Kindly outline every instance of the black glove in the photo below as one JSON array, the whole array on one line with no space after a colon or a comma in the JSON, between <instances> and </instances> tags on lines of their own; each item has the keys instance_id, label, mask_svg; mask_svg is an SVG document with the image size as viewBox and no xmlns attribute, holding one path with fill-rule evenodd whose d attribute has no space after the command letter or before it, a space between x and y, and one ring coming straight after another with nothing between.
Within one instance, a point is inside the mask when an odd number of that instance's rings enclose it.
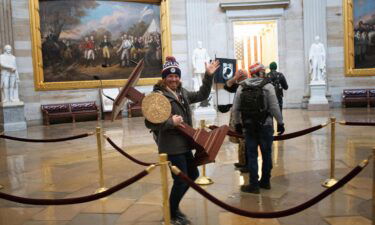
<instances>
[{"instance_id":1,"label":"black glove","mask_svg":"<svg viewBox=\"0 0 375 225\"><path fill-rule=\"evenodd\" d=\"M240 134L243 134L242 128L242 124L235 124L235 131Z\"/></svg>"},{"instance_id":2,"label":"black glove","mask_svg":"<svg viewBox=\"0 0 375 225\"><path fill-rule=\"evenodd\" d=\"M277 124L277 129L278 135L282 135L285 131L285 129L284 124Z\"/></svg>"}]
</instances>

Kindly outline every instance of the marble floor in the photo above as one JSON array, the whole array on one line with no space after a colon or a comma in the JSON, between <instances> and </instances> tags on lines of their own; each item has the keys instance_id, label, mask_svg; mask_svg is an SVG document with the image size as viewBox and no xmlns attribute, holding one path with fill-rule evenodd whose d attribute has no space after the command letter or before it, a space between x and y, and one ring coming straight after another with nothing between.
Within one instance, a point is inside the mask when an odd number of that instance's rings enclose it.
<instances>
[{"instance_id":1,"label":"marble floor","mask_svg":"<svg viewBox=\"0 0 375 225\"><path fill-rule=\"evenodd\" d=\"M233 163L237 161L237 146L225 140L215 163L207 165L207 174L215 183L203 188L223 201L233 206L252 211L270 211L283 210L300 204L315 196L325 189L320 184L329 176L330 158L330 128L323 128L313 133L290 140L274 143L273 160L274 164L271 190L262 190L259 195L241 193L239 186L248 180L247 176L234 169ZM97 148L95 135L82 139L56 143L26 143L0 139L0 184L4 186L0 191L14 195L35 198L65 198L89 195L99 188L99 174ZM162 205L160 172L157 168L152 173L136 183L101 200L82 204L63 206L39 206L19 204L0 199L0 225L151 225L162 224ZM348 184L317 204L297 214L277 219L252 219L230 213L207 200L195 191L190 189L181 204L181 208L188 216L194 225L239 225L243 224L292 225L327 225L372 224L375 216L373 180L374 167L372 162ZM157 162L158 155L151 135L144 126L142 118L125 118L114 122L103 121L99 124L95 121L29 127L26 131L5 133L12 136L34 138L55 138L95 131L95 126L102 126L107 136L133 156L145 162ZM361 161L373 153L372 150L375 146L375 127L353 127L336 125L336 177L341 178ZM375 121L375 109L336 109L324 112L317 112L295 109L285 109L284 114L287 133L296 131L326 122L329 117L334 116L339 121ZM111 187L133 176L145 168L123 157L106 142L103 154L103 165L104 183L106 187ZM219 114L215 123L219 125L227 123L229 114Z\"/></svg>"}]
</instances>

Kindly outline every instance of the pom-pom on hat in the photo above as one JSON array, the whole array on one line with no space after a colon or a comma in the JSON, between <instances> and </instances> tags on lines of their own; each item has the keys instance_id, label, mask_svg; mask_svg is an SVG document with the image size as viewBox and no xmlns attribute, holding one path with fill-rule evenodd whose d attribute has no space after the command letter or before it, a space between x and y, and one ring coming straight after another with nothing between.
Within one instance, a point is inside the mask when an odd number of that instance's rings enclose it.
<instances>
[{"instance_id":1,"label":"pom-pom on hat","mask_svg":"<svg viewBox=\"0 0 375 225\"><path fill-rule=\"evenodd\" d=\"M166 60L163 66L162 73L162 79L166 78L169 74L177 74L181 79L181 71L179 67L179 63L176 61L175 57L171 56L167 56L166 59Z\"/></svg>"},{"instance_id":2,"label":"pom-pom on hat","mask_svg":"<svg viewBox=\"0 0 375 225\"><path fill-rule=\"evenodd\" d=\"M259 73L261 70L265 70L265 69L264 65L258 62L254 64L249 67L249 71L251 75Z\"/></svg>"}]
</instances>

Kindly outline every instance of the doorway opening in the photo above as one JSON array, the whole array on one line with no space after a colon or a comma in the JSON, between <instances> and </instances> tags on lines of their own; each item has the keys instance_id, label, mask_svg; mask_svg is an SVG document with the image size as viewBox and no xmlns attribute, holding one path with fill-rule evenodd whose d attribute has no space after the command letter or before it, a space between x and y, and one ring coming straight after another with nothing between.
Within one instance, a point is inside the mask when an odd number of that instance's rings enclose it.
<instances>
[{"instance_id":1,"label":"doorway opening","mask_svg":"<svg viewBox=\"0 0 375 225\"><path fill-rule=\"evenodd\" d=\"M234 46L235 56L237 60L237 69L243 69L248 70L249 66L257 62L261 62L264 66L268 67L269 64L274 61L278 63L278 45L277 24L277 20L269 20L265 21L240 21L234 22L233 26L234 38Z\"/></svg>"}]
</instances>

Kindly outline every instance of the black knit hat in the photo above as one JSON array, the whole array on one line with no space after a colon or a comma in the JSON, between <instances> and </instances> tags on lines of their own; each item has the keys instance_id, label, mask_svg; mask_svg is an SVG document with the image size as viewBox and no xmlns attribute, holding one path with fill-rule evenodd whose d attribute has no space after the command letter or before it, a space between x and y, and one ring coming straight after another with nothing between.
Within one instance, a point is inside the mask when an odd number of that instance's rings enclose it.
<instances>
[{"instance_id":1,"label":"black knit hat","mask_svg":"<svg viewBox=\"0 0 375 225\"><path fill-rule=\"evenodd\" d=\"M175 57L171 56L168 56L167 55L165 64L163 65L162 74L162 79L166 78L169 74L177 74L181 79L181 71L179 67L179 63L176 61Z\"/></svg>"}]
</instances>

